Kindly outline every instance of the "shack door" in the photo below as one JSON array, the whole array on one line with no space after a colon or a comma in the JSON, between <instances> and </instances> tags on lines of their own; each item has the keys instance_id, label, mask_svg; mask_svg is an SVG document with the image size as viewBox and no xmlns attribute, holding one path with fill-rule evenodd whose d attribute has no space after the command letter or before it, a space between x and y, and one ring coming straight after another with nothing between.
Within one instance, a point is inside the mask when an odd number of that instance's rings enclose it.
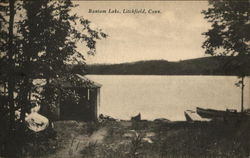
<instances>
[{"instance_id":1,"label":"shack door","mask_svg":"<svg viewBox=\"0 0 250 158\"><path fill-rule=\"evenodd\" d=\"M74 91L75 95L79 96L81 98L76 99L72 99L72 97L66 97L62 99L60 106L60 119L63 120L72 120L89 121L93 121L93 117L94 113L93 108L93 102L91 94L89 89L85 88L74 88Z\"/></svg>"}]
</instances>

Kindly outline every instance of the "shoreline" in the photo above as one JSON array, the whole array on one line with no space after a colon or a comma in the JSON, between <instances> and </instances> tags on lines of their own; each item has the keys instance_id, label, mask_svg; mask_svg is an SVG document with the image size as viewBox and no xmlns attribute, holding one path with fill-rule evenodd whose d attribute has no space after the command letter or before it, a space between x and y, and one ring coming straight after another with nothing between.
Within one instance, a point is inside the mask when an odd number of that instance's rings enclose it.
<instances>
[{"instance_id":1,"label":"shoreline","mask_svg":"<svg viewBox=\"0 0 250 158\"><path fill-rule=\"evenodd\" d=\"M155 158L170 157L181 158L186 157L190 158L199 157L209 158L226 157L231 157L240 158L250 156L250 143L250 122L227 123L215 121L213 122L197 122L175 121L168 122L140 121L118 121L107 120L102 122L63 121L56 121L54 129L57 133L56 142L56 146L53 154L48 154L45 156L40 155L39 157L49 158L56 157L66 158L69 157L79 158L84 157L94 158L98 157L109 158L121 158L132 157Z\"/></svg>"}]
</instances>

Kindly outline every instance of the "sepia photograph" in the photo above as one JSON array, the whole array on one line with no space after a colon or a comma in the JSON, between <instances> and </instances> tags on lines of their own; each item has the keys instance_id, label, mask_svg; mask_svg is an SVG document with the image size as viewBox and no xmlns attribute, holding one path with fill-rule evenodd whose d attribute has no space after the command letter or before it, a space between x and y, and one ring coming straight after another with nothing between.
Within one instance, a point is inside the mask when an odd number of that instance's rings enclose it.
<instances>
[{"instance_id":1,"label":"sepia photograph","mask_svg":"<svg viewBox=\"0 0 250 158\"><path fill-rule=\"evenodd\" d=\"M250 158L250 0L110 0L0 0L0 145L0 158Z\"/></svg>"}]
</instances>

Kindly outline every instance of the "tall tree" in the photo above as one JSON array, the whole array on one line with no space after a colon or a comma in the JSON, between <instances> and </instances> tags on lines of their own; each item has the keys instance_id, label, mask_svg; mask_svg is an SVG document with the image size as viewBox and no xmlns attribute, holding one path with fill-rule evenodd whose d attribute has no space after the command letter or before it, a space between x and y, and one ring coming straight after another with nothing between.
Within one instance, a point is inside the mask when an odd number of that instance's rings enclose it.
<instances>
[{"instance_id":1,"label":"tall tree","mask_svg":"<svg viewBox=\"0 0 250 158\"><path fill-rule=\"evenodd\" d=\"M26 19L22 22L20 31L23 36L22 49L23 52L21 56L22 60L21 69L25 75L24 76L20 96L20 106L24 110L21 113L21 119L24 119L24 115L27 111L28 107L23 107L28 105L28 92L35 89L31 79L39 76L46 79L46 83L43 87L46 92L44 92L43 103L50 105L53 94L49 93L52 92L47 88L53 86L50 84L51 78L62 77L66 77L72 80L72 73L67 71L67 63L84 63L85 60L82 52L77 51L77 45L80 42L85 43L91 55L95 50L96 40L107 37L107 35L99 30L91 29L90 24L88 20L71 13L72 8L77 7L70 1L65 1L61 0L59 1L39 0L37 1L24 1L23 6L26 11ZM37 70L31 69L30 65L35 66Z\"/></svg>"},{"instance_id":2,"label":"tall tree","mask_svg":"<svg viewBox=\"0 0 250 158\"><path fill-rule=\"evenodd\" d=\"M239 1L223 0L219 1L215 0L209 0L210 7L206 10L202 11L206 18L212 25L211 29L204 33L206 39L202 46L202 47L206 49L205 53L215 56L215 55L224 56L232 56L222 65L226 69L233 69L238 76L241 77L241 81L238 82L241 87L241 110L243 113L244 107L243 108L244 102L244 78L249 67L247 64L249 62L250 48L250 0L237 0Z\"/></svg>"},{"instance_id":3,"label":"tall tree","mask_svg":"<svg viewBox=\"0 0 250 158\"><path fill-rule=\"evenodd\" d=\"M8 94L9 98L10 116L10 126L11 130L10 133L13 129L15 116L14 111L14 89L15 85L14 80L14 62L13 58L14 52L13 47L14 49L13 40L13 36L14 20L15 12L14 8L15 4L15 0L9 0L9 26L8 30L9 34L8 47L8 59L9 65L8 63L9 68L8 81Z\"/></svg>"},{"instance_id":4,"label":"tall tree","mask_svg":"<svg viewBox=\"0 0 250 158\"><path fill-rule=\"evenodd\" d=\"M15 6L15 0L8 0L10 1L5 1L1 2L0 16L1 30L1 51L0 58L2 69L1 67L0 77L0 81L5 88L6 85L8 89L7 91L8 95L6 96L8 97L7 101L2 99L6 98L1 96L1 105L4 110L2 114L1 115L1 126L0 128L4 128L5 129L7 133L5 139L6 151L12 155L9 156L13 156L15 152L15 148L11 145L15 144L15 139L14 141L15 133L15 104L14 100L15 82L15 61L14 57L15 53L15 36L14 32L15 22L15 17L16 13ZM6 122L7 126L4 126L4 125ZM3 145L2 142L0 145ZM5 120L4 124L3 120Z\"/></svg>"},{"instance_id":5,"label":"tall tree","mask_svg":"<svg viewBox=\"0 0 250 158\"><path fill-rule=\"evenodd\" d=\"M9 70L5 71L1 66L0 81L4 83L8 83L7 89L8 93L8 103L6 104L10 122L15 122L15 110L20 109L21 111L21 131L24 131L25 114L29 111L30 105L30 93L37 93L36 97L48 105L53 101L55 94L50 91L49 90L51 79L59 77L75 80L74 75L69 71L67 71L67 64L72 63L85 63L84 54L83 56L84 50L80 52L76 50L78 44L85 44L88 49L85 53L94 54L95 52L96 40L98 40L106 37L107 35L100 30L90 28L90 21L71 13L72 8L77 7L71 1L57 0L59 1L41 0L32 1L28 0L22 1L8 0L3 7L0 7L0 16L1 32L0 43L3 47L1 45L0 64ZM33 83L35 78L46 78L46 85L42 85L43 91L39 90L39 87ZM18 14L18 19L13 17ZM15 131L20 133L20 128ZM19 8L19 13L16 9Z\"/></svg>"}]
</instances>

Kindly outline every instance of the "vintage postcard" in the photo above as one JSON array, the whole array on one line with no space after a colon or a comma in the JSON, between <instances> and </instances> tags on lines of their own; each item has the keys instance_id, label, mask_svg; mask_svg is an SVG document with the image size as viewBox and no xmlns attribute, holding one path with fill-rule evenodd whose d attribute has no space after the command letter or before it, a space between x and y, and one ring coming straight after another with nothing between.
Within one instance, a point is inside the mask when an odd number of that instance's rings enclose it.
<instances>
[{"instance_id":1,"label":"vintage postcard","mask_svg":"<svg viewBox=\"0 0 250 158\"><path fill-rule=\"evenodd\" d=\"M250 4L249 0L233 1L222 0L198 1L142 1L110 1L60 0L50 1L46 0L30 1L8 0L1 3L0 18L1 26L0 83L1 110L0 135L0 157L8 157L81 158L195 158L199 157L210 158L224 157L229 158L246 158L250 156L250 67L249 8Z\"/></svg>"}]
</instances>

